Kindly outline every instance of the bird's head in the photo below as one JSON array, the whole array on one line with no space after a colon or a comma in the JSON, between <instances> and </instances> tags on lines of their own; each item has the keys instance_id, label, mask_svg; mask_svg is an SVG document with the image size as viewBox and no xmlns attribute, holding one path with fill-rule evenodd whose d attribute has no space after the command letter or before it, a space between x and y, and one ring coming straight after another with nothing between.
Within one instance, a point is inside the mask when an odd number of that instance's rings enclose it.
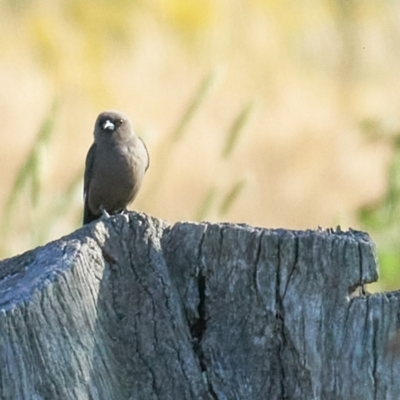
<instances>
[{"instance_id":1,"label":"bird's head","mask_svg":"<svg viewBox=\"0 0 400 400\"><path fill-rule=\"evenodd\" d=\"M95 136L95 140L101 140L102 138L111 137L119 138L123 139L132 136L133 130L131 123L128 117L124 114L120 112L114 111L106 111L101 113L98 117L96 121L94 134Z\"/></svg>"}]
</instances>

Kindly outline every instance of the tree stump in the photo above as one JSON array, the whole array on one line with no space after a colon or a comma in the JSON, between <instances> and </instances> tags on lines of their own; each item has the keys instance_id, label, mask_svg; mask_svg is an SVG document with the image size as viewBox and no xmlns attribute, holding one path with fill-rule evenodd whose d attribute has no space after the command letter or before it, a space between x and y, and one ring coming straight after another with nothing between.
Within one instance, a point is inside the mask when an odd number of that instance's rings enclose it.
<instances>
[{"instance_id":1,"label":"tree stump","mask_svg":"<svg viewBox=\"0 0 400 400\"><path fill-rule=\"evenodd\" d=\"M377 269L373 245L367 234L355 231L327 230L305 231L269 230L243 225L200 223L178 223L172 226L163 221L141 214L117 215L88 225L64 238L0 263L0 399L61 399L65 400L184 399L344 399L400 399L400 358L388 350L388 344L399 327L399 293L365 294L362 285L377 280Z\"/></svg>"}]
</instances>

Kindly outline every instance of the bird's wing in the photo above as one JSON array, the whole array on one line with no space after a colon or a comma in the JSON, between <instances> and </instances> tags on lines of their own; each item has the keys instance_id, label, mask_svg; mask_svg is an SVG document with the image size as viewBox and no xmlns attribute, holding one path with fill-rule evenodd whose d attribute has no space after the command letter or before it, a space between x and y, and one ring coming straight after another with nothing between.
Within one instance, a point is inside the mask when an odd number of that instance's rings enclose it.
<instances>
[{"instance_id":1,"label":"bird's wing","mask_svg":"<svg viewBox=\"0 0 400 400\"><path fill-rule=\"evenodd\" d=\"M148 150L143 140L139 137L139 138L143 145L147 154L147 164L145 168L145 173L149 167L150 163L150 158Z\"/></svg>"},{"instance_id":2,"label":"bird's wing","mask_svg":"<svg viewBox=\"0 0 400 400\"><path fill-rule=\"evenodd\" d=\"M88 197L87 196L88 191L90 182L93 174L93 167L95 156L97 144L93 143L88 152L86 158L85 166L84 179L84 198Z\"/></svg>"},{"instance_id":3,"label":"bird's wing","mask_svg":"<svg viewBox=\"0 0 400 400\"><path fill-rule=\"evenodd\" d=\"M97 218L90 210L88 202L88 194L90 182L92 178L93 174L93 167L97 144L93 143L88 152L86 159L84 177L84 205L83 220L83 224L88 223Z\"/></svg>"}]
</instances>

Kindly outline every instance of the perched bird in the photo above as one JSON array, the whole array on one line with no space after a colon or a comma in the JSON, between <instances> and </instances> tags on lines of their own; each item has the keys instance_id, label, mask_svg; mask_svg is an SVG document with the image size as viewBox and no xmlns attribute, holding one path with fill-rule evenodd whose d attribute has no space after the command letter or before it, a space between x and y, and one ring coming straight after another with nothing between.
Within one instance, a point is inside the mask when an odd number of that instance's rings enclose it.
<instances>
[{"instance_id":1,"label":"perched bird","mask_svg":"<svg viewBox=\"0 0 400 400\"><path fill-rule=\"evenodd\" d=\"M96 121L94 131L94 142L87 153L84 177L84 207L83 224L86 224L102 216L122 212L135 198L141 185L145 173L149 166L149 154L143 141L135 134L131 123L128 117L122 113L115 111L105 111L100 114Z\"/></svg>"}]
</instances>

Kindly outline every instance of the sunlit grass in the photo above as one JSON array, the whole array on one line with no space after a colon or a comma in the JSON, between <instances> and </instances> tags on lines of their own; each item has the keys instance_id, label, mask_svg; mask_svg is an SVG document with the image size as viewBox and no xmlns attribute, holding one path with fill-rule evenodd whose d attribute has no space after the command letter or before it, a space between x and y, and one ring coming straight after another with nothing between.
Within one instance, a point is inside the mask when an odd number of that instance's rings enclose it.
<instances>
[{"instance_id":1,"label":"sunlit grass","mask_svg":"<svg viewBox=\"0 0 400 400\"><path fill-rule=\"evenodd\" d=\"M0 42L0 80L2 129L1 146L9 164L3 163L3 184L0 190L2 233L1 255L6 256L45 243L80 226L82 202L81 188L85 153L89 145L94 118L103 108L117 108L132 115L135 126L139 126L150 151L151 166L133 208L173 221L181 219L239 221L267 227L302 228L332 225L339 214L349 225L369 231L377 244L385 283L385 264L390 265L390 280L394 282L397 262L398 176L396 143L364 142L360 133L366 130L379 135L382 128L376 121L392 120L400 108L397 69L399 36L397 26L400 5L394 2L342 3L332 0L304 4L293 0L281 2L263 0L207 2L174 0L141 2L118 1L112 2L6 2L0 6L0 32L5 39ZM51 109L44 122L36 118L53 97L62 99L63 109ZM45 159L52 160L42 171ZM391 135L397 138L396 125ZM364 207L373 200L374 207ZM40 78L40 85L31 83ZM387 173L382 172L389 161ZM24 142L35 143L29 148Z\"/></svg>"}]
</instances>

